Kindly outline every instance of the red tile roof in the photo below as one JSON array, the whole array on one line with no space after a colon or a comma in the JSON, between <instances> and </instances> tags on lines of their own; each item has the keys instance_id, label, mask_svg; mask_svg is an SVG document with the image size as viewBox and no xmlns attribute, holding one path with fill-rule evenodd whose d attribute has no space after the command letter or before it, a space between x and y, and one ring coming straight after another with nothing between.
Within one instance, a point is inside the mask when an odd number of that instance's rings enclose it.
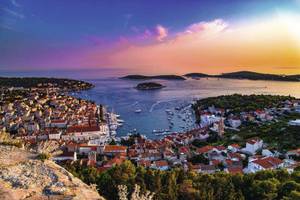
<instances>
[{"instance_id":1,"label":"red tile roof","mask_svg":"<svg viewBox=\"0 0 300 200\"><path fill-rule=\"evenodd\" d=\"M230 144L232 145L228 145L233 147L236 148L240 148L240 145L238 144Z\"/></svg>"},{"instance_id":2,"label":"red tile roof","mask_svg":"<svg viewBox=\"0 0 300 200\"><path fill-rule=\"evenodd\" d=\"M255 137L257 138L252 138L247 140L247 143L252 144L252 145L260 141L262 139Z\"/></svg>"},{"instance_id":3,"label":"red tile roof","mask_svg":"<svg viewBox=\"0 0 300 200\"><path fill-rule=\"evenodd\" d=\"M100 131L100 128L97 126L80 125L79 125L75 125L77 126L72 126L67 128L67 133L83 132L87 132Z\"/></svg>"},{"instance_id":4,"label":"red tile roof","mask_svg":"<svg viewBox=\"0 0 300 200\"><path fill-rule=\"evenodd\" d=\"M185 154L189 153L189 148L185 146L179 148L179 153L181 153Z\"/></svg>"},{"instance_id":5,"label":"red tile roof","mask_svg":"<svg viewBox=\"0 0 300 200\"><path fill-rule=\"evenodd\" d=\"M255 163L266 169L270 169L275 167L275 168L282 163L283 163L283 161L277 158L273 157L265 157L265 158L254 160L253 163Z\"/></svg>"},{"instance_id":6,"label":"red tile roof","mask_svg":"<svg viewBox=\"0 0 300 200\"><path fill-rule=\"evenodd\" d=\"M141 160L137 162L137 164L145 167L150 167L151 165L151 161L145 160Z\"/></svg>"},{"instance_id":7,"label":"red tile roof","mask_svg":"<svg viewBox=\"0 0 300 200\"><path fill-rule=\"evenodd\" d=\"M122 152L126 152L127 148L126 146L112 145L105 145L104 149L104 153L113 153Z\"/></svg>"},{"instance_id":8,"label":"red tile roof","mask_svg":"<svg viewBox=\"0 0 300 200\"><path fill-rule=\"evenodd\" d=\"M160 167L168 166L168 165L167 161L163 160L159 160L161 161L154 161L155 166Z\"/></svg>"},{"instance_id":9,"label":"red tile roof","mask_svg":"<svg viewBox=\"0 0 300 200\"><path fill-rule=\"evenodd\" d=\"M197 149L197 153L203 154L201 153L206 153L214 148L215 147L211 146L208 145L201 148L199 148Z\"/></svg>"},{"instance_id":10,"label":"red tile roof","mask_svg":"<svg viewBox=\"0 0 300 200\"><path fill-rule=\"evenodd\" d=\"M240 174L238 173L242 174L243 172L243 168L239 166L231 166L227 168L228 172L231 174Z\"/></svg>"},{"instance_id":11,"label":"red tile roof","mask_svg":"<svg viewBox=\"0 0 300 200\"><path fill-rule=\"evenodd\" d=\"M219 151L222 151L227 149L223 146L216 146L213 148L215 148Z\"/></svg>"}]
</instances>

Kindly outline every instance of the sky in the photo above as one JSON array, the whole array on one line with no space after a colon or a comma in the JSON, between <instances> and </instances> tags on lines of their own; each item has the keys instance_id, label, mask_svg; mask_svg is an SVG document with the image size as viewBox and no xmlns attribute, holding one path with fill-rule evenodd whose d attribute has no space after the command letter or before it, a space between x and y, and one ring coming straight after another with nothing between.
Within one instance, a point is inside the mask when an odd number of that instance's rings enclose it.
<instances>
[{"instance_id":1,"label":"sky","mask_svg":"<svg viewBox=\"0 0 300 200\"><path fill-rule=\"evenodd\" d=\"M199 72L213 74L245 70L267 73L286 74L300 74L300 0L171 0L125 0L0 0L0 72L41 71L58 71L62 70L79 71L89 70L116 71L124 73L163 74L182 74L190 72Z\"/></svg>"}]
</instances>

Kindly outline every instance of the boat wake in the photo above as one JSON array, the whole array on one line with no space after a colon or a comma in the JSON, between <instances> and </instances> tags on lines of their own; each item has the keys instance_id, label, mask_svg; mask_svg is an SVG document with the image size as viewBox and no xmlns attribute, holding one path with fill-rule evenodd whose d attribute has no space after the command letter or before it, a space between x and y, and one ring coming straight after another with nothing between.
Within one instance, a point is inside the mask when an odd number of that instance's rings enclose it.
<instances>
[{"instance_id":1,"label":"boat wake","mask_svg":"<svg viewBox=\"0 0 300 200\"><path fill-rule=\"evenodd\" d=\"M162 103L169 103L175 101L179 101L176 99L171 99L173 100L162 101L158 101L151 106L149 112L151 113L155 108L157 106Z\"/></svg>"}]
</instances>

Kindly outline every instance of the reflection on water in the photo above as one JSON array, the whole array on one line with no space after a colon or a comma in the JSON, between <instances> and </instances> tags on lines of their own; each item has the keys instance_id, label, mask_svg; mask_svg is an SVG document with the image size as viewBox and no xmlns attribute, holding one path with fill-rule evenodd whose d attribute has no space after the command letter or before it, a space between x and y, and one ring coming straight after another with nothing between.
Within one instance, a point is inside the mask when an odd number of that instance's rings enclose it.
<instances>
[{"instance_id":1,"label":"reflection on water","mask_svg":"<svg viewBox=\"0 0 300 200\"><path fill-rule=\"evenodd\" d=\"M220 95L237 93L244 94L265 94L290 95L300 98L300 83L292 82L259 81L243 80L238 80L206 78L198 80L189 79L185 81L176 81L154 80L168 87L159 90L151 91L139 91L134 88L140 81L123 80L115 78L105 78L107 79L90 80L96 87L88 91L84 91L76 95L83 98L87 98L96 102L107 105L109 109L119 114L125 122L123 126L118 131L119 136L125 135L130 131L137 128L137 131L150 137L154 137L153 130L169 129L172 131L181 131L193 125L193 116L188 109L179 111L174 108L187 106L191 101L196 99Z\"/></svg>"}]
</instances>

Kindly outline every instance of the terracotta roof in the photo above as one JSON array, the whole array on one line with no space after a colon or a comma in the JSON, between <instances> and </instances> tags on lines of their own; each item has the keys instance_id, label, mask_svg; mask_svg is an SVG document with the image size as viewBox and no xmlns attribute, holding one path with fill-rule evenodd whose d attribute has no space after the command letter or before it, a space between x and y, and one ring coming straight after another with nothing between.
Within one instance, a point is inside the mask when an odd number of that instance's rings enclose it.
<instances>
[{"instance_id":1,"label":"terracotta roof","mask_svg":"<svg viewBox=\"0 0 300 200\"><path fill-rule=\"evenodd\" d=\"M211 161L212 165L215 165L216 166L221 163L221 161L214 159L212 160Z\"/></svg>"},{"instance_id":2,"label":"terracotta roof","mask_svg":"<svg viewBox=\"0 0 300 200\"><path fill-rule=\"evenodd\" d=\"M257 138L251 138L247 140L247 143L252 144L254 144L260 141L262 139L255 137Z\"/></svg>"},{"instance_id":3,"label":"terracotta roof","mask_svg":"<svg viewBox=\"0 0 300 200\"><path fill-rule=\"evenodd\" d=\"M242 158L241 154L237 153L228 153L228 156L231 158L236 158L240 160L242 159Z\"/></svg>"},{"instance_id":4,"label":"terracotta roof","mask_svg":"<svg viewBox=\"0 0 300 200\"><path fill-rule=\"evenodd\" d=\"M108 166L119 165L123 163L126 159L124 158L114 157L114 158L108 161L104 166Z\"/></svg>"},{"instance_id":5,"label":"terracotta roof","mask_svg":"<svg viewBox=\"0 0 300 200\"><path fill-rule=\"evenodd\" d=\"M100 128L97 126L80 125L79 125L75 125L77 126L72 126L67 128L67 133L82 132L98 131L100 131Z\"/></svg>"},{"instance_id":6,"label":"terracotta roof","mask_svg":"<svg viewBox=\"0 0 300 200\"><path fill-rule=\"evenodd\" d=\"M276 167L282 163L283 163L283 161L277 158L273 157L265 157L265 158L254 160L253 163L255 163L261 166L266 169L268 169Z\"/></svg>"},{"instance_id":7,"label":"terracotta roof","mask_svg":"<svg viewBox=\"0 0 300 200\"><path fill-rule=\"evenodd\" d=\"M297 149L288 151L287 153L300 154L300 148Z\"/></svg>"},{"instance_id":8,"label":"terracotta roof","mask_svg":"<svg viewBox=\"0 0 300 200\"><path fill-rule=\"evenodd\" d=\"M104 153L118 152L123 151L124 153L127 149L127 148L126 146L112 145L105 145L104 149Z\"/></svg>"},{"instance_id":9,"label":"terracotta roof","mask_svg":"<svg viewBox=\"0 0 300 200\"><path fill-rule=\"evenodd\" d=\"M180 147L179 149L179 153L181 153L185 154L189 153L189 148L184 146L185 147Z\"/></svg>"},{"instance_id":10,"label":"terracotta roof","mask_svg":"<svg viewBox=\"0 0 300 200\"><path fill-rule=\"evenodd\" d=\"M139 166L140 165L146 167L150 167L151 165L151 161L145 160L141 160L137 162Z\"/></svg>"},{"instance_id":11,"label":"terracotta roof","mask_svg":"<svg viewBox=\"0 0 300 200\"><path fill-rule=\"evenodd\" d=\"M236 148L240 148L240 145L238 144L230 144L232 145L228 145L233 147Z\"/></svg>"},{"instance_id":12,"label":"terracotta roof","mask_svg":"<svg viewBox=\"0 0 300 200\"><path fill-rule=\"evenodd\" d=\"M227 168L228 172L231 174L237 174L241 173L242 175L243 171L243 168L238 166L231 166Z\"/></svg>"},{"instance_id":13,"label":"terracotta roof","mask_svg":"<svg viewBox=\"0 0 300 200\"><path fill-rule=\"evenodd\" d=\"M215 148L219 151L222 151L227 149L223 146L216 146L213 148Z\"/></svg>"},{"instance_id":14,"label":"terracotta roof","mask_svg":"<svg viewBox=\"0 0 300 200\"><path fill-rule=\"evenodd\" d=\"M200 164L200 167L202 171L205 171L216 170L216 167L214 165L210 165Z\"/></svg>"},{"instance_id":15,"label":"terracotta roof","mask_svg":"<svg viewBox=\"0 0 300 200\"><path fill-rule=\"evenodd\" d=\"M203 153L206 153L214 148L215 147L211 146L207 145L209 146L203 146L205 147L199 148L197 149L197 153L201 153L199 154Z\"/></svg>"},{"instance_id":16,"label":"terracotta roof","mask_svg":"<svg viewBox=\"0 0 300 200\"><path fill-rule=\"evenodd\" d=\"M167 161L163 160L159 160L161 161L154 161L155 166L160 167L168 166L168 165Z\"/></svg>"}]
</instances>

